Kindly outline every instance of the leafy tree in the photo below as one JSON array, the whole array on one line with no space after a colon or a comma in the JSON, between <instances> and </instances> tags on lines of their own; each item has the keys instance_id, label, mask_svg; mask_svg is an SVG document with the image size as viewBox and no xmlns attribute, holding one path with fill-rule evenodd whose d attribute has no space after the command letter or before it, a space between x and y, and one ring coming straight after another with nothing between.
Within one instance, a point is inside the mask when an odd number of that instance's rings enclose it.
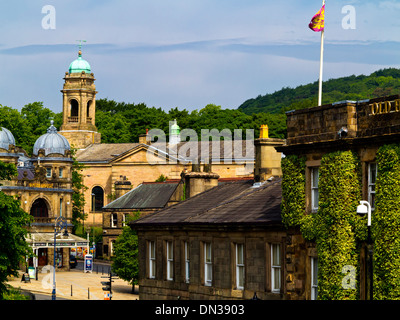
<instances>
[{"instance_id":1,"label":"leafy tree","mask_svg":"<svg viewBox=\"0 0 400 320\"><path fill-rule=\"evenodd\" d=\"M3 299L8 289L6 285L7 277L11 275L18 276L19 264L24 261L26 256L32 256L33 252L25 240L28 232L26 227L31 223L32 216L21 209L20 202L11 196L6 195L4 192L0 191L0 299ZM0 161L0 179L8 179L13 176L15 176L17 172L15 167Z\"/></svg>"},{"instance_id":2,"label":"leafy tree","mask_svg":"<svg viewBox=\"0 0 400 320\"><path fill-rule=\"evenodd\" d=\"M75 154L77 149L71 148L72 157L73 161L72 168L72 187L73 191L72 198L72 222L74 225L74 230L75 232L81 221L85 220L86 216L84 212L84 208L85 202L84 192L88 189L83 183L83 174L81 173L84 167L84 165L80 163L76 160Z\"/></svg>"},{"instance_id":3,"label":"leafy tree","mask_svg":"<svg viewBox=\"0 0 400 320\"><path fill-rule=\"evenodd\" d=\"M135 230L134 232L128 225L123 228L123 233L119 236L115 242L114 247L114 253L115 257L112 266L112 270L122 279L132 284L132 294L134 291L134 285L138 283L139 262L138 259L138 237ZM137 211L131 219L137 219L140 213Z\"/></svg>"}]
</instances>

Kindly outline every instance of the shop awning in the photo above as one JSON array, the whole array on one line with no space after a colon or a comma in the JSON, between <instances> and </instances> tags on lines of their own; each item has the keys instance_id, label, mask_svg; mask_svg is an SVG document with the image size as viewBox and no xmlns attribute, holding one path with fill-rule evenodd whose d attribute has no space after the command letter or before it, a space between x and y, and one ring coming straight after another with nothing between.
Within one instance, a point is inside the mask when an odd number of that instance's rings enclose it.
<instances>
[{"instance_id":1,"label":"shop awning","mask_svg":"<svg viewBox=\"0 0 400 320\"><path fill-rule=\"evenodd\" d=\"M35 232L28 234L26 239L27 243L34 248L54 248L54 233L45 233ZM56 237L56 247L59 248L85 247L88 245L88 241L85 239L72 234L65 236L62 234L58 234Z\"/></svg>"}]
</instances>

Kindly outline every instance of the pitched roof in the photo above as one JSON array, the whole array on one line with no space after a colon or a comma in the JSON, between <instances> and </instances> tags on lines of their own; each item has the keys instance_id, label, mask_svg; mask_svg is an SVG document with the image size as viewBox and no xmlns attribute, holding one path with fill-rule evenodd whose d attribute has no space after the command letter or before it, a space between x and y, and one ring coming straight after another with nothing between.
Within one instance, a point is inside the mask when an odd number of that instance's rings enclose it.
<instances>
[{"instance_id":1,"label":"pitched roof","mask_svg":"<svg viewBox=\"0 0 400 320\"><path fill-rule=\"evenodd\" d=\"M162 225L175 226L190 225L230 225L234 224L238 225L271 224L281 224L281 178L275 178L274 180L266 182L258 187L253 187L253 181L246 181L226 182L193 197L187 200L161 210L131 223L132 228L161 226Z\"/></svg>"},{"instance_id":2,"label":"pitched roof","mask_svg":"<svg viewBox=\"0 0 400 320\"><path fill-rule=\"evenodd\" d=\"M90 144L87 148L78 150L76 153L76 157L78 161L83 162L107 162L113 159L117 156L130 150L139 145L139 143L100 143L96 144Z\"/></svg>"},{"instance_id":3,"label":"pitched roof","mask_svg":"<svg viewBox=\"0 0 400 320\"><path fill-rule=\"evenodd\" d=\"M111 209L155 209L153 208L159 209L164 208L168 202L178 186L179 182L175 180L171 182L149 183L144 183L117 199L102 208L106 210Z\"/></svg>"},{"instance_id":4,"label":"pitched roof","mask_svg":"<svg viewBox=\"0 0 400 320\"><path fill-rule=\"evenodd\" d=\"M249 160L251 161L255 159L254 140L236 140L228 141L222 140L220 141L195 141L181 142L176 145L170 145L166 143L154 143L150 145L153 152L157 149L181 160L188 161L199 159L203 160L211 157L215 161L222 159L229 160L233 159L239 161ZM139 143L100 143L93 144L84 149L77 150L76 157L79 162L108 162L114 159L120 155L140 145L146 145Z\"/></svg>"}]
</instances>

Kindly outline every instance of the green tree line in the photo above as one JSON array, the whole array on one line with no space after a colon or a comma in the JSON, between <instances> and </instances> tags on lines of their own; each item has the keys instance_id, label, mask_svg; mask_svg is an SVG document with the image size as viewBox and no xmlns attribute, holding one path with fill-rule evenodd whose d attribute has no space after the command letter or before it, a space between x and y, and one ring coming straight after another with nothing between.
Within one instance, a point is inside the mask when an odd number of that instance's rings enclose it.
<instances>
[{"instance_id":1,"label":"green tree line","mask_svg":"<svg viewBox=\"0 0 400 320\"><path fill-rule=\"evenodd\" d=\"M172 108L168 111L154 107L149 107L143 103L136 104L104 99L96 100L96 125L102 136L102 143L117 143L138 142L139 135L144 134L147 129L162 129L168 136L169 128L169 122L176 119L181 129L194 129L200 138L201 129L228 129L232 131L236 129L242 129L244 139L246 129L253 129L257 139L260 126L264 124L268 124L270 137L277 138L286 138L286 111L302 109L317 106L318 82L314 82L294 88L283 88L276 92L245 101L238 109L222 109L219 105L209 104L199 110L189 111L185 109ZM376 71L368 76L362 75L331 79L323 83L323 104L346 100L360 100L396 94L400 92L400 69L390 68ZM13 134L18 145L31 154L34 143L39 136L45 133L50 124L50 119L54 120L54 125L59 129L62 123L62 112L56 113L48 108L44 107L42 102L33 102L22 107L21 111L5 106L0 106L0 125L10 130Z\"/></svg>"},{"instance_id":2,"label":"green tree line","mask_svg":"<svg viewBox=\"0 0 400 320\"><path fill-rule=\"evenodd\" d=\"M245 138L245 129L254 129L256 139L259 134L259 129L262 124L268 124L270 137L279 138L284 138L286 134L286 117L282 114L274 114L260 113L248 115L240 110L224 109L214 104L210 104L199 110L189 111L185 109L172 108L167 112L160 108L148 107L143 103L138 104L121 102L105 99L98 99L96 103L96 125L101 135L102 143L119 143L138 142L140 135L146 133L146 129L162 129L168 137L169 129L169 122L176 119L181 129L194 129L200 138L201 129L230 129L233 133L233 129L243 129L243 138ZM21 111L5 106L0 106L0 126L9 129L15 137L17 146L22 147L27 153L31 155L35 141L46 132L50 124L50 120L54 120L54 125L59 129L62 123L62 113L56 113L48 108L44 107L42 102L34 102L24 106Z\"/></svg>"},{"instance_id":3,"label":"green tree line","mask_svg":"<svg viewBox=\"0 0 400 320\"><path fill-rule=\"evenodd\" d=\"M379 70L368 75L351 76L328 80L323 82L322 97L322 105L345 100L354 100L354 101L398 94L400 90L400 69L391 68ZM260 95L255 98L249 99L240 105L238 109L249 115L261 112L276 114L283 113L290 110L297 110L312 107L317 105L318 88L318 81L293 88L286 87L271 94Z\"/></svg>"}]
</instances>

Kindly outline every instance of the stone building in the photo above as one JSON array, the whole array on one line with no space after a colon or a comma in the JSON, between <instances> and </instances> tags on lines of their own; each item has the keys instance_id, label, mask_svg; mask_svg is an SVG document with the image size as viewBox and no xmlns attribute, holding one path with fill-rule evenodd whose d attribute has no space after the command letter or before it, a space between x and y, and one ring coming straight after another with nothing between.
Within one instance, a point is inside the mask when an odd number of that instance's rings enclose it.
<instances>
[{"instance_id":1,"label":"stone building","mask_svg":"<svg viewBox=\"0 0 400 320\"><path fill-rule=\"evenodd\" d=\"M129 220L133 218L136 213L143 217L153 212L157 211L174 204L182 200L184 196L183 183L181 180L167 180L163 182L144 182L137 187L122 195L118 194L117 199L106 205L103 209L103 254L109 256L113 256L113 244L118 236L122 233L122 228L128 224ZM116 192L120 191L121 187L126 180L121 179L116 185Z\"/></svg>"},{"instance_id":2,"label":"stone building","mask_svg":"<svg viewBox=\"0 0 400 320\"><path fill-rule=\"evenodd\" d=\"M180 179L181 172L191 170L191 161L200 159L202 167L212 159L214 171L224 178L252 176L254 165L254 146L252 140L234 141L225 144L224 141L211 141L203 144L199 141L182 142L180 135L180 129L176 121L170 125L170 141L165 144L153 143L147 133L143 133L138 142L105 144L101 142L101 135L95 126L96 94L95 79L90 64L81 57L83 52L79 51L78 56L70 65L68 70L65 74L62 92L63 96L63 122L59 133L66 137L72 147L77 148L76 160L85 165L83 171L84 185L88 187L84 194L85 198L85 204L84 213L88 216L84 225L90 225L103 226L103 208L117 197L115 185L122 175L130 182L130 186L134 188L147 181L154 181L163 175L169 179Z\"/></svg>"},{"instance_id":3,"label":"stone building","mask_svg":"<svg viewBox=\"0 0 400 320\"><path fill-rule=\"evenodd\" d=\"M286 234L280 215L281 193L281 179L273 174L279 171L281 154L277 153L273 147L283 144L283 140L269 139L265 135L255 141L256 149L260 154L257 158L256 166L267 164L271 167L257 167L256 182L252 177L236 179L219 179L219 175L209 170L201 170L194 164L193 170L184 175L186 200L151 214L130 223L131 228L137 230L139 241L139 289L140 299L249 299L255 296L262 299L282 299L284 295L285 271L284 265Z\"/></svg>"},{"instance_id":4,"label":"stone building","mask_svg":"<svg viewBox=\"0 0 400 320\"><path fill-rule=\"evenodd\" d=\"M344 101L303 110L291 111L287 113L287 137L286 144L276 148L287 156L293 155L305 159L305 183L304 187L305 193L304 214L309 215L319 211L320 190L319 185L321 161L325 155L339 151L352 151L357 155L361 166L361 192L359 200L364 200L369 202L372 208L372 224L374 220L375 199L379 192L376 188L377 174L379 167L377 163L377 152L380 147L394 143L400 143L400 97L397 95L388 97L359 101ZM318 260L318 249L314 242L305 240L298 225L288 229L286 251L287 268L286 293L287 299L316 299L318 294L318 278L321 274L317 278ZM367 266L370 262L363 248L360 252L357 280L360 299L369 299L370 285ZM387 251L390 246L387 242ZM353 215L356 216L356 208Z\"/></svg>"},{"instance_id":5,"label":"stone building","mask_svg":"<svg viewBox=\"0 0 400 320\"><path fill-rule=\"evenodd\" d=\"M31 246L36 256L28 264L39 268L49 264L53 265L54 251L54 241L56 241L56 255L57 267L69 270L70 248L86 246L86 240L71 234L72 230L72 202L71 197L73 192L72 187L72 161L70 153L70 146L66 138L58 133L52 123L46 133L38 138L34 145L32 158L28 156L25 151L15 145L15 140L11 132L3 127L0 133L0 160L7 163L13 163L17 168L18 176L9 181L1 181L0 190L8 195L16 197L21 203L21 208L30 214L35 218L29 229L30 232L27 241ZM66 229L54 239L54 228L56 219L61 216L66 220ZM68 235L64 235L64 231L68 231Z\"/></svg>"}]
</instances>

